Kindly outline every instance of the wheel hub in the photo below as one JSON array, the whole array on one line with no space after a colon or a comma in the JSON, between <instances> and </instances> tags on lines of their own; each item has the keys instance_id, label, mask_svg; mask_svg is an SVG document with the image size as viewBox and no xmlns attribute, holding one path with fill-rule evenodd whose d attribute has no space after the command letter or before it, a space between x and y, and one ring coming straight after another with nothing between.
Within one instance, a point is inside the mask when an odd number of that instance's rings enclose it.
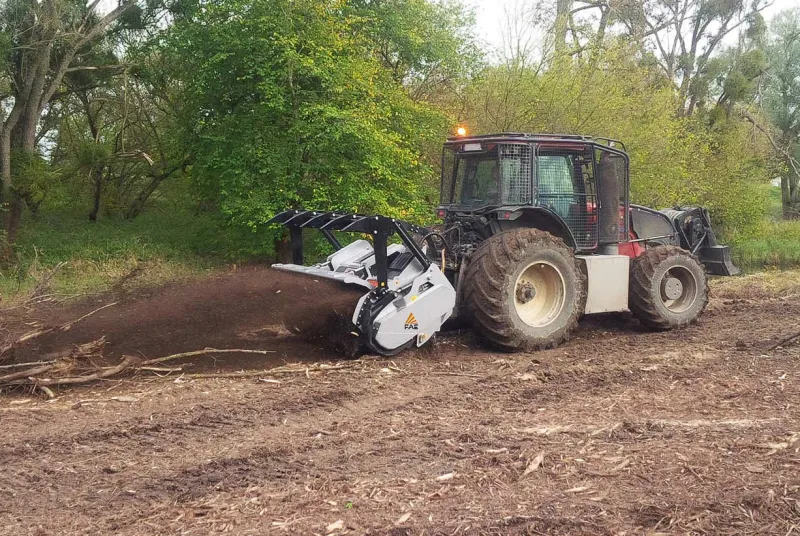
<instances>
[{"instance_id":1,"label":"wheel hub","mask_svg":"<svg viewBox=\"0 0 800 536\"><path fill-rule=\"evenodd\" d=\"M692 272L684 266L676 265L667 270L663 276L659 285L661 302L669 311L679 314L691 308L699 295L700 284L697 280Z\"/></svg>"},{"instance_id":2,"label":"wheel hub","mask_svg":"<svg viewBox=\"0 0 800 536\"><path fill-rule=\"evenodd\" d=\"M559 269L548 261L538 261L530 264L519 274L514 289L514 306L520 320L529 326L540 328L551 324L559 315L565 306L566 298L566 285Z\"/></svg>"},{"instance_id":3,"label":"wheel hub","mask_svg":"<svg viewBox=\"0 0 800 536\"><path fill-rule=\"evenodd\" d=\"M536 295L536 290L532 283L526 281L522 281L517 287L516 291L516 295L517 301L521 304L525 304L531 301Z\"/></svg>"},{"instance_id":4,"label":"wheel hub","mask_svg":"<svg viewBox=\"0 0 800 536\"><path fill-rule=\"evenodd\" d=\"M662 292L666 300L675 300L680 298L683 293L683 285L679 279L675 277L668 277L663 280Z\"/></svg>"}]
</instances>

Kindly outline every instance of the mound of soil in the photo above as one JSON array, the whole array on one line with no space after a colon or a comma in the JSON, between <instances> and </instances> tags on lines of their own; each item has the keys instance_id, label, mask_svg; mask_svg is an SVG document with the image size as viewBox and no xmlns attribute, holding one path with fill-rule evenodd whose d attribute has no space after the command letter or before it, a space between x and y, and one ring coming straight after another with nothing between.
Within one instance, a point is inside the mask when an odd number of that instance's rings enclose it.
<instances>
[{"instance_id":1,"label":"mound of soil","mask_svg":"<svg viewBox=\"0 0 800 536\"><path fill-rule=\"evenodd\" d=\"M285 360L312 359L321 346L334 346L352 354L355 347L350 320L356 302L362 293L332 282L279 272L266 267L249 267L190 282L175 283L122 296L112 293L97 296L65 308L32 311L18 319L18 330L33 319L49 327L72 321L107 304L116 303L93 314L67 331L39 337L15 352L17 360L47 357L68 351L71 347L106 337L104 356L112 362L127 354L151 358L210 347L275 350L274 356L264 359L254 358L252 354L226 356L224 368L246 368L279 364ZM301 335L301 338L289 336L290 332ZM213 360L202 359L217 367Z\"/></svg>"}]
</instances>

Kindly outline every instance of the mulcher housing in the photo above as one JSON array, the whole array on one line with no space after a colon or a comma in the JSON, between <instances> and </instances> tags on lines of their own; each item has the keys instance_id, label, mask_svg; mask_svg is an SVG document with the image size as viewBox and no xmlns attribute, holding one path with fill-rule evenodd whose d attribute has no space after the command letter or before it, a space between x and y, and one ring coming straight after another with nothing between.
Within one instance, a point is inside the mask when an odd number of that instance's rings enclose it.
<instances>
[{"instance_id":1,"label":"mulcher housing","mask_svg":"<svg viewBox=\"0 0 800 536\"><path fill-rule=\"evenodd\" d=\"M506 133L448 139L443 148L440 204L436 212L443 224L425 228L383 216L297 210L284 211L270 221L288 226L293 264L275 264L274 268L361 286L366 290L352 317L357 332L369 350L387 355L427 342L454 314L470 322L481 337L496 347L511 351L553 346L566 339L580 315L630 309L652 328L663 329L685 325L700 315L707 299L705 271L721 276L739 273L730 260L729 248L718 244L706 209L699 207L678 207L659 211L629 203L629 159L623 144L613 139L567 135ZM303 267L302 229L319 229L336 251L323 263ZM337 234L341 232L372 236L372 243L361 238L343 247Z\"/></svg>"}]
</instances>

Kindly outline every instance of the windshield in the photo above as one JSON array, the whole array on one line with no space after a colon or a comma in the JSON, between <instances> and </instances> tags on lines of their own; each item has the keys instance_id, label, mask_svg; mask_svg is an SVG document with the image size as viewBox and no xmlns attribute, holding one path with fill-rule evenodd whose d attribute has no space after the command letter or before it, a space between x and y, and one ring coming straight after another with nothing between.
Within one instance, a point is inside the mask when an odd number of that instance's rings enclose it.
<instances>
[{"instance_id":1,"label":"windshield","mask_svg":"<svg viewBox=\"0 0 800 536\"><path fill-rule=\"evenodd\" d=\"M488 144L479 151L464 151L458 146L445 148L441 200L442 204L451 204L470 209L507 204L525 204L531 201L530 145L513 143Z\"/></svg>"}]
</instances>

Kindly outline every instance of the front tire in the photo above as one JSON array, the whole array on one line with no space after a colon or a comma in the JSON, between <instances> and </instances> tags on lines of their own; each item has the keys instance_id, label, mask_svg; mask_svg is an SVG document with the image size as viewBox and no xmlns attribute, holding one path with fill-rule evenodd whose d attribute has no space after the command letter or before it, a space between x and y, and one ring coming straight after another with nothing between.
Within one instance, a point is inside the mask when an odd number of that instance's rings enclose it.
<instances>
[{"instance_id":1,"label":"front tire","mask_svg":"<svg viewBox=\"0 0 800 536\"><path fill-rule=\"evenodd\" d=\"M701 264L687 251L675 246L664 245L651 248L631 262L629 298L629 309L645 325L656 330L666 330L686 326L695 321L706 307L708 300L708 286L706 274Z\"/></svg>"},{"instance_id":2,"label":"front tire","mask_svg":"<svg viewBox=\"0 0 800 536\"><path fill-rule=\"evenodd\" d=\"M482 242L470 259L464 277L464 303L467 314L477 335L498 349L513 352L554 347L566 340L576 325L585 304L586 281L572 250L560 239L542 230L523 228L500 233Z\"/></svg>"}]
</instances>

